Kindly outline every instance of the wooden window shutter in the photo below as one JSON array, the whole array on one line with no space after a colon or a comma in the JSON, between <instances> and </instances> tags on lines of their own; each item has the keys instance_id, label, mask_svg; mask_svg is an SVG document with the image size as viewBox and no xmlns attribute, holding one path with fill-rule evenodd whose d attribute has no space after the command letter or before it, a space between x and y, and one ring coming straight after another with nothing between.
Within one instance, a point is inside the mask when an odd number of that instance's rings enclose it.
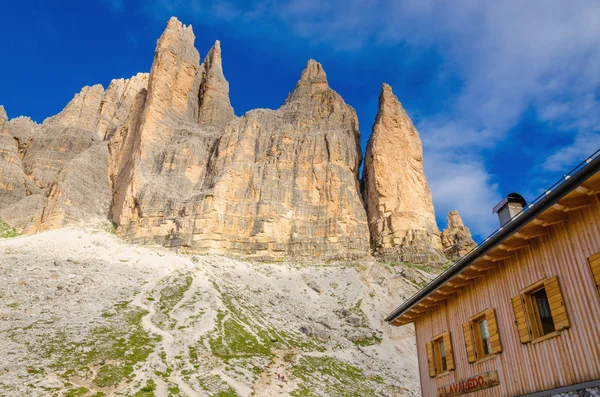
<instances>
[{"instance_id":1,"label":"wooden window shutter","mask_svg":"<svg viewBox=\"0 0 600 397\"><path fill-rule=\"evenodd\" d=\"M427 356L429 371L429 376L431 377L435 377L436 375L436 370L433 352L433 347L431 342L427 342L429 343L426 343Z\"/></svg>"},{"instance_id":2,"label":"wooden window shutter","mask_svg":"<svg viewBox=\"0 0 600 397\"><path fill-rule=\"evenodd\" d=\"M518 295L512 298L512 302L515 315L516 323L521 343L526 343L531 342L532 338L530 329L528 325L525 311L525 307L522 295Z\"/></svg>"},{"instance_id":3,"label":"wooden window shutter","mask_svg":"<svg viewBox=\"0 0 600 397\"><path fill-rule=\"evenodd\" d=\"M468 362L471 363L475 362L477 359L477 355L473 339L472 324L471 322L463 323L463 329Z\"/></svg>"},{"instance_id":4,"label":"wooden window shutter","mask_svg":"<svg viewBox=\"0 0 600 397\"><path fill-rule=\"evenodd\" d=\"M600 252L592 256L588 259L592 273L598 293L600 294Z\"/></svg>"},{"instance_id":5,"label":"wooden window shutter","mask_svg":"<svg viewBox=\"0 0 600 397\"><path fill-rule=\"evenodd\" d=\"M490 341L492 349L492 353L502 353L502 347L498 328L497 317L496 319L495 309L490 309L485 311L485 317L487 321L489 334L490 336Z\"/></svg>"},{"instance_id":6,"label":"wooden window shutter","mask_svg":"<svg viewBox=\"0 0 600 397\"><path fill-rule=\"evenodd\" d=\"M558 331L565 329L570 327L570 323L568 318L557 276L555 276L543 282L544 284L555 328Z\"/></svg>"},{"instance_id":7,"label":"wooden window shutter","mask_svg":"<svg viewBox=\"0 0 600 397\"><path fill-rule=\"evenodd\" d=\"M451 340L450 333L446 331L443 335L443 339L444 347L446 352L446 356L447 370L450 371L455 369L455 368L452 345Z\"/></svg>"}]
</instances>

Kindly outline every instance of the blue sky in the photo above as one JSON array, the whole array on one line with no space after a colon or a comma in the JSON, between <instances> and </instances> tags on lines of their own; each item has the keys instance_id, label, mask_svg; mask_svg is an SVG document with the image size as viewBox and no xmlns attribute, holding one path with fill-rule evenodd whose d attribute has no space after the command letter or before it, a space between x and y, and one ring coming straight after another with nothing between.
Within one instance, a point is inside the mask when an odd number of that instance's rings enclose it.
<instances>
[{"instance_id":1,"label":"blue sky","mask_svg":"<svg viewBox=\"0 0 600 397\"><path fill-rule=\"evenodd\" d=\"M216 39L221 40L225 75L230 83L232 104L238 116L253 108L278 108L292 89L309 57L322 62L330 83L358 113L364 146L368 139L377 109L377 98L383 81L391 85L419 130L424 144L426 173L431 187L440 227L444 227L446 212L458 208L465 222L480 239L496 229L497 221L490 209L508 193L515 190L530 200L600 146L600 2L592 0L496 1L351 0L337 1L312 0L256 1L154 0L42 1L22 0L3 3L0 35L3 39L0 67L0 101L10 117L28 115L38 122L60 111L83 86L100 83L106 87L113 78L127 77L150 69L155 44L171 14L194 27L196 46L203 58Z\"/></svg>"}]
</instances>

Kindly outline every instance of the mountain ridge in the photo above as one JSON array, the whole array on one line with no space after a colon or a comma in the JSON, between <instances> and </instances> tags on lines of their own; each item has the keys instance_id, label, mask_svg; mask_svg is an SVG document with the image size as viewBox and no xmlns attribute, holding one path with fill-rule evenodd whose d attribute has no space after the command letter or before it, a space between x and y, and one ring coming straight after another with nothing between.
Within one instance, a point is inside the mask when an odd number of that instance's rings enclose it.
<instances>
[{"instance_id":1,"label":"mountain ridge","mask_svg":"<svg viewBox=\"0 0 600 397\"><path fill-rule=\"evenodd\" d=\"M350 260L374 256L380 260L445 264L445 253L465 252L445 245L458 243L456 238L441 238L422 165L422 149L418 133L389 86L383 85L378 114L365 156L365 168L362 178L358 173L363 160L356 112L329 86L323 67L311 58L296 85L279 109L257 109L236 117L229 98L229 85L223 73L220 41L216 41L201 64L192 29L172 17L158 41L150 74L140 73L129 79L114 79L105 90L101 85L85 86L59 114L36 124L26 119L8 119L3 109L0 118L0 187L0 218L22 233L29 234L70 225L113 222L119 234L131 242L156 244L201 253L223 254L253 259ZM473 240L466 233L459 242Z\"/></svg>"}]
</instances>

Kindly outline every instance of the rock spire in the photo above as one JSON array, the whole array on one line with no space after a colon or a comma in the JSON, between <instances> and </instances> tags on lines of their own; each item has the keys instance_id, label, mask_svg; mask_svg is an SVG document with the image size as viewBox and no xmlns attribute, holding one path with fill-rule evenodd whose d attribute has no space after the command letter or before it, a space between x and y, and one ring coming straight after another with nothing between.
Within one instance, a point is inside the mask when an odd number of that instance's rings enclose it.
<instances>
[{"instance_id":1,"label":"rock spire","mask_svg":"<svg viewBox=\"0 0 600 397\"><path fill-rule=\"evenodd\" d=\"M389 85L384 84L379 99L379 108L371 137L367 147L364 169L364 198L367 209L372 248L377 255L392 260L412 262L444 262L439 230L436 224L431 192L424 175L422 145L418 132Z\"/></svg>"},{"instance_id":2,"label":"rock spire","mask_svg":"<svg viewBox=\"0 0 600 397\"><path fill-rule=\"evenodd\" d=\"M0 105L0 218L24 234L76 224L84 225L112 222L118 234L132 242L159 244L192 252L223 254L258 259L342 260L364 258L373 253L383 260L444 263L443 250L453 258L465 251L472 241L458 214L450 216L442 238L436 225L431 195L423 170L423 154L418 133L390 87L384 84L379 100L379 110L367 148L361 192L359 171L362 159L357 114L329 84L321 63L309 60L290 94L278 110L256 109L236 118L229 96L229 84L224 75L220 41L216 41L201 64L191 27L172 17L158 40L150 73L141 73L129 79L114 79L106 89L99 85L84 87L66 106L63 111L39 124L23 116L10 120Z\"/></svg>"},{"instance_id":3,"label":"rock spire","mask_svg":"<svg viewBox=\"0 0 600 397\"><path fill-rule=\"evenodd\" d=\"M229 84L225 78L223 73L221 52L220 41L217 40L209 52L201 66L201 78L199 98L199 121L200 125L214 125L221 128L235 117L234 111L230 103L229 92Z\"/></svg>"},{"instance_id":4,"label":"rock spire","mask_svg":"<svg viewBox=\"0 0 600 397\"><path fill-rule=\"evenodd\" d=\"M452 210L447 217L447 228L441 233L441 239L445 255L449 260L456 261L473 249L476 245L471 236L470 230L465 226L459 213L458 210Z\"/></svg>"}]
</instances>

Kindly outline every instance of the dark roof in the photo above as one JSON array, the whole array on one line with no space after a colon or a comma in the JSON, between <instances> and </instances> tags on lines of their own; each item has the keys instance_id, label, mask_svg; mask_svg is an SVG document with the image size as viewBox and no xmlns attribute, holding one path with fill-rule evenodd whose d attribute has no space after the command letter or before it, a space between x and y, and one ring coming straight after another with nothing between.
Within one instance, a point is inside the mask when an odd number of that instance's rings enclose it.
<instances>
[{"instance_id":1,"label":"dark roof","mask_svg":"<svg viewBox=\"0 0 600 397\"><path fill-rule=\"evenodd\" d=\"M515 216L505 225L494 232L481 243L449 268L438 276L391 313L384 321L391 322L409 310L457 275L491 250L499 245L505 240L557 202L560 199L579 186L590 177L600 171L600 149L599 149L553 185Z\"/></svg>"}]
</instances>

